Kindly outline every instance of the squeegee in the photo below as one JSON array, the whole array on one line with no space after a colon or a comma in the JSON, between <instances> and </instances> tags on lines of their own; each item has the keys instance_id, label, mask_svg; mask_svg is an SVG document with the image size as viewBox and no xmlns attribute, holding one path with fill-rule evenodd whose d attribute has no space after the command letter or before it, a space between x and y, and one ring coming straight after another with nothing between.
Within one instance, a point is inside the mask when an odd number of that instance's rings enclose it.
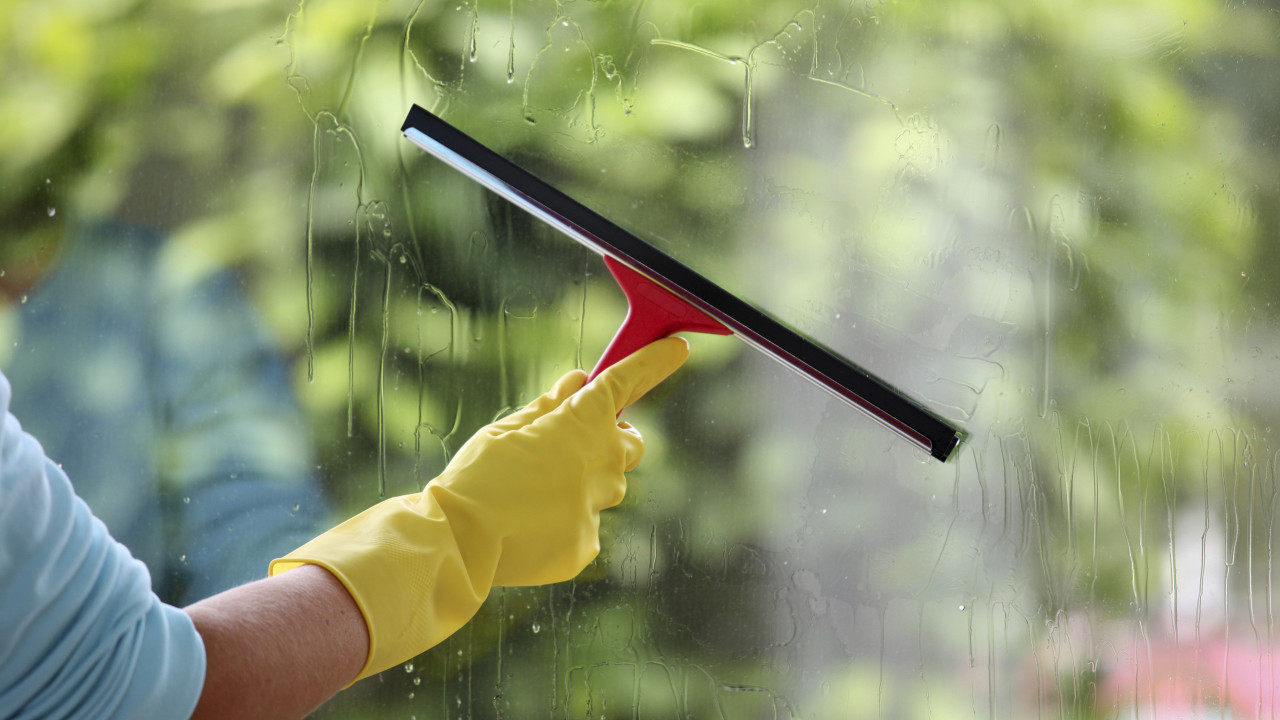
<instances>
[{"instance_id":1,"label":"squeegee","mask_svg":"<svg viewBox=\"0 0 1280 720\"><path fill-rule=\"evenodd\" d=\"M628 300L628 313L620 328L591 373L591 377L650 342L683 331L735 335L865 413L938 460L946 461L960 440L960 432L865 369L776 320L522 168L420 106L414 105L401 128L407 139L504 198L601 255Z\"/></svg>"}]
</instances>

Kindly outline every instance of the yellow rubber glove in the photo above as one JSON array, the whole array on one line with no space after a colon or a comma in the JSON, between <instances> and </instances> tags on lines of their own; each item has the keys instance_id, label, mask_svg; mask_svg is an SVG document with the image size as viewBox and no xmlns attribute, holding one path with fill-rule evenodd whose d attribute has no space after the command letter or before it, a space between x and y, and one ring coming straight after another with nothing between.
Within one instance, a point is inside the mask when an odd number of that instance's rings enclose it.
<instances>
[{"instance_id":1,"label":"yellow rubber glove","mask_svg":"<svg viewBox=\"0 0 1280 720\"><path fill-rule=\"evenodd\" d=\"M640 435L626 423L617 423L617 414L676 370L689 354L684 339L668 338L651 344L605 370L584 388L585 372L573 371L561 378L551 390L523 409L478 431L459 451L440 476L429 482L423 492L385 500L271 563L269 575L276 575L304 564L319 564L342 581L363 612L371 641L368 659L357 680L404 662L447 638L474 616L492 587L538 585L573 579L599 553L599 511L619 504L625 493L624 472L636 467L644 450Z\"/></svg>"}]
</instances>

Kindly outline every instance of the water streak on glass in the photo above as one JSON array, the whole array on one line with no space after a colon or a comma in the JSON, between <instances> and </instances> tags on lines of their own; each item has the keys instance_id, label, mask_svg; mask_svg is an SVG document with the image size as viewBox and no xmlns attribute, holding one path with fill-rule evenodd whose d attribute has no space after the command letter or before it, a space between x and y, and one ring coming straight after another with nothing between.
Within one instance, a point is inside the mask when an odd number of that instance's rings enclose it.
<instances>
[{"instance_id":1,"label":"water streak on glass","mask_svg":"<svg viewBox=\"0 0 1280 720\"><path fill-rule=\"evenodd\" d=\"M508 588L499 588L497 592L497 639L495 644L496 652L496 680L494 685L492 702L495 713L495 717L500 718L504 717L503 708L504 681L503 662L503 651L506 634L508 617L507 610Z\"/></svg>"},{"instance_id":2,"label":"water streak on glass","mask_svg":"<svg viewBox=\"0 0 1280 720\"><path fill-rule=\"evenodd\" d=\"M460 344L458 307L438 288L424 281L417 291L416 311L419 318L416 330L418 378L417 420L414 427L414 458L415 476L419 477L422 469L422 431L426 429L440 444L443 457L446 463L450 456L450 444L462 421L462 401L456 389L457 379L456 371L458 359L456 353ZM438 364L432 365L438 375L447 378L447 400L444 411L445 422L439 428L424 417L428 364L445 352L443 372L439 369ZM438 338L427 338L423 331L423 324L439 314L442 306L447 313L447 329L443 332L443 346L424 354L424 343ZM425 297L430 306L424 313L423 305ZM424 275L424 270L418 269L419 276Z\"/></svg>"},{"instance_id":3,"label":"water streak on glass","mask_svg":"<svg viewBox=\"0 0 1280 720\"><path fill-rule=\"evenodd\" d=\"M315 265L314 254L314 217L315 195L320 167L320 145L321 129L317 123L314 128L313 152L312 156L313 170L307 200L306 241L306 252L305 256L307 321L306 341L307 377L309 381L314 381L315 372L314 361L315 310L314 295L314 269Z\"/></svg>"},{"instance_id":4,"label":"water streak on glass","mask_svg":"<svg viewBox=\"0 0 1280 720\"><path fill-rule=\"evenodd\" d=\"M528 343L518 343L517 340L528 336L529 325L536 325L538 302L531 289L525 286L519 286L514 292L503 299L500 308L500 326L498 340L499 383L500 387L499 396L503 404L499 413L503 414L517 410L522 404L519 398L512 391L512 375L516 366L509 361L510 354L516 352L516 348L528 348Z\"/></svg>"},{"instance_id":5,"label":"water streak on glass","mask_svg":"<svg viewBox=\"0 0 1280 720\"><path fill-rule=\"evenodd\" d=\"M359 301L361 258L364 252L361 241L362 231L366 226L366 222L358 221L355 225L355 232L352 245L351 278L347 324L347 398L346 433L349 438L355 436L356 380L357 323L360 307Z\"/></svg>"},{"instance_id":6,"label":"water streak on glass","mask_svg":"<svg viewBox=\"0 0 1280 720\"><path fill-rule=\"evenodd\" d=\"M377 377L377 423L379 498L386 497L386 455L387 451L386 428L386 408L387 340L389 333L391 284L392 278L392 261L390 257L381 258L384 265L383 322L383 341L380 348L379 361L379 369Z\"/></svg>"},{"instance_id":7,"label":"water streak on glass","mask_svg":"<svg viewBox=\"0 0 1280 720\"><path fill-rule=\"evenodd\" d=\"M515 79L515 60L516 44L515 40L516 28L515 0L509 0L508 9L509 22L508 37L508 49L506 71L506 80L508 84L512 84Z\"/></svg>"},{"instance_id":8,"label":"water streak on glass","mask_svg":"<svg viewBox=\"0 0 1280 720\"><path fill-rule=\"evenodd\" d=\"M348 114L348 108L356 82L366 45L372 34L377 17L377 5L371 3L369 17L357 42L355 51L349 67L349 72L342 95L334 115L339 118L346 118Z\"/></svg>"},{"instance_id":9,"label":"water streak on glass","mask_svg":"<svg viewBox=\"0 0 1280 720\"><path fill-rule=\"evenodd\" d=\"M478 51L477 47L479 31L479 2L473 2L470 7L470 24L468 30L467 51L466 58L467 62L473 63L477 61ZM465 64L462 69L465 71Z\"/></svg>"}]
</instances>

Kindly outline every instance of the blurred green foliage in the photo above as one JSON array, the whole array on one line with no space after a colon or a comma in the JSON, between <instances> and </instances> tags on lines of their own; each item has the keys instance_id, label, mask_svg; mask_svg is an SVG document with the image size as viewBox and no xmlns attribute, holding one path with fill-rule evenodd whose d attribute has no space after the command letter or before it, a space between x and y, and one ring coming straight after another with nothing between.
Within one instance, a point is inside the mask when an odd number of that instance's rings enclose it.
<instances>
[{"instance_id":1,"label":"blurred green foliage","mask_svg":"<svg viewBox=\"0 0 1280 720\"><path fill-rule=\"evenodd\" d=\"M318 464L346 512L425 483L476 427L534 397L565 369L592 363L625 311L595 258L406 144L397 130L411 102L428 106L735 292L843 351L965 427L970 445L950 467L926 465L872 423L850 418L728 340L697 338L688 375L627 417L645 430L650 450L622 510L607 517L605 555L570 586L501 592L472 626L410 667L350 690L321 715L557 716L744 717L949 716L949 705L1013 709L1044 700L1078 717L1108 716L1093 671L1046 661L1078 611L1101 636L1107 622L1159 625L1175 513L1203 502L1267 562L1246 565L1239 583L1267 579L1274 506L1274 436L1280 182L1280 5L1203 0L1104 2L682 2L306 0L288 8L259 0L17 0L0 5L0 207L8 239L38 233L69 216L104 214L170 230L173 273L236 266L294 364L299 394L314 422ZM1023 649L991 661L991 695L946 679L947 660L921 671L895 629L972 662L976 627ZM825 578L832 605L796 605L791 551L818 567L831 553L848 555L845 579ZM803 648L830 622L849 655L806 676ZM968 592L967 626L933 612ZM1039 677L1062 675L1025 691L1016 683L1034 659ZM777 637L779 616L790 617L798 644ZM1080 655L1100 660L1105 642L1096 638ZM911 684L928 675L923 710ZM895 606L920 602L919 617Z\"/></svg>"}]
</instances>

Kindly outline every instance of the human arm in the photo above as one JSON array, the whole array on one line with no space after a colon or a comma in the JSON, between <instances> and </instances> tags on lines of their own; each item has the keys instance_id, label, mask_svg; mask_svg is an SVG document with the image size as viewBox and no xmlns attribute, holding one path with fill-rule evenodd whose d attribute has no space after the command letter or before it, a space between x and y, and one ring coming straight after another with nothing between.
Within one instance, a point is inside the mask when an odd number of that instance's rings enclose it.
<instances>
[{"instance_id":1,"label":"human arm","mask_svg":"<svg viewBox=\"0 0 1280 720\"><path fill-rule=\"evenodd\" d=\"M9 384L0 373L0 717L9 719L66 717L87 718L185 718L195 706L204 675L205 654L192 620L178 609L162 604L151 591L148 570L108 534L105 527L75 494L66 476L9 412Z\"/></svg>"},{"instance_id":2,"label":"human arm","mask_svg":"<svg viewBox=\"0 0 1280 720\"><path fill-rule=\"evenodd\" d=\"M307 566L279 576L256 581L213 596L186 608L204 642L208 667L201 696L193 718L292 718L306 715L353 680L365 662L369 641L364 619L351 596L337 579L319 566Z\"/></svg>"},{"instance_id":3,"label":"human arm","mask_svg":"<svg viewBox=\"0 0 1280 720\"><path fill-rule=\"evenodd\" d=\"M543 584L573 578L599 551L599 511L620 502L626 487L623 473L637 464L644 449L638 433L614 416L680 366L688 352L682 340L663 340L613 366L584 389L581 370L566 375L549 394L477 433L423 493L384 501L272 564L272 578L229 590L183 612L162 604L150 590L146 567L129 556L76 496L65 476L7 411L8 384L0 374L0 661L0 717L187 717L198 704L203 717L301 716L349 682L407 660L447 637L470 619L492 586Z\"/></svg>"},{"instance_id":4,"label":"human arm","mask_svg":"<svg viewBox=\"0 0 1280 720\"><path fill-rule=\"evenodd\" d=\"M107 534L106 529L75 495L66 477L7 411L7 384L0 374L0 588L0 718L186 718L194 706L196 718L260 718L301 717L353 680L366 659L368 643L365 621L344 586L318 566L233 588L181 611L161 603L151 591L147 569Z\"/></svg>"}]
</instances>

